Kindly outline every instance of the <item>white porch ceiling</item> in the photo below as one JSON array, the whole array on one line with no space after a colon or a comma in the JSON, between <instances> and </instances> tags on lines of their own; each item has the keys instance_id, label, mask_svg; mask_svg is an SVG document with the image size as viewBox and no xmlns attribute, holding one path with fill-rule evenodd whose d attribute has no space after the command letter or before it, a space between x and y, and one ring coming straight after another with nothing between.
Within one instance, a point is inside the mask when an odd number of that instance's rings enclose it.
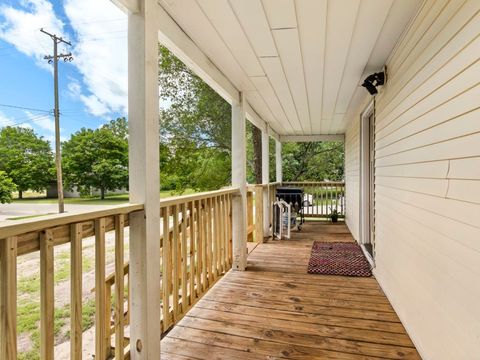
<instances>
[{"instance_id":1,"label":"white porch ceiling","mask_svg":"<svg viewBox=\"0 0 480 360\"><path fill-rule=\"evenodd\" d=\"M252 108L279 135L300 135L341 134L345 132L347 111L356 106L366 91L360 85L366 75L381 69L419 5L421 0L159 0L159 3L185 33L238 90L243 92Z\"/></svg>"}]
</instances>

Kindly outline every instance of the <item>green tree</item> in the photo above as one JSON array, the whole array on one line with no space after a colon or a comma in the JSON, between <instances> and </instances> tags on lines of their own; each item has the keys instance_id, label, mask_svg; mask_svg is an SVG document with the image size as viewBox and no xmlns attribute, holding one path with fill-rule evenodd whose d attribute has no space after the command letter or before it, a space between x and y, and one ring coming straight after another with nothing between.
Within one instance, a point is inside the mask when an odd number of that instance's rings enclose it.
<instances>
[{"instance_id":1,"label":"green tree","mask_svg":"<svg viewBox=\"0 0 480 360\"><path fill-rule=\"evenodd\" d=\"M309 143L284 143L282 149L283 181L321 181L325 180L336 181L342 180L344 176L344 148L342 142L313 142Z\"/></svg>"},{"instance_id":2,"label":"green tree","mask_svg":"<svg viewBox=\"0 0 480 360\"><path fill-rule=\"evenodd\" d=\"M0 171L0 203L4 204L5 203L9 203L12 201L13 197L12 198L12 193L17 190L17 186L13 183L12 179L7 176L6 172L2 171Z\"/></svg>"},{"instance_id":3,"label":"green tree","mask_svg":"<svg viewBox=\"0 0 480 360\"><path fill-rule=\"evenodd\" d=\"M17 127L5 127L0 130L0 170L5 172L12 180L17 187L19 194L19 198L22 198L23 192L27 190L41 191L45 189L54 177L54 167L52 151L49 142L36 135L32 129Z\"/></svg>"},{"instance_id":4,"label":"green tree","mask_svg":"<svg viewBox=\"0 0 480 360\"><path fill-rule=\"evenodd\" d=\"M163 190L176 190L180 192L190 187L199 190L209 190L230 184L231 178L231 106L203 81L191 71L166 48L159 46L159 70L160 96L166 105L160 111L160 131L161 185ZM285 180L338 180L343 178L343 143L288 143L283 145L283 171ZM261 183L261 132L253 125L247 122L247 180L252 183ZM270 180L275 180L275 143L270 141Z\"/></svg>"},{"instance_id":5,"label":"green tree","mask_svg":"<svg viewBox=\"0 0 480 360\"><path fill-rule=\"evenodd\" d=\"M162 189L176 190L181 193L187 188L193 188L199 190L212 190L229 184L231 176L231 106L203 81L191 71L167 49L161 46L159 50L159 78L161 99L169 105L162 108L160 113L161 143L160 149L161 163L161 183Z\"/></svg>"},{"instance_id":6,"label":"green tree","mask_svg":"<svg viewBox=\"0 0 480 360\"><path fill-rule=\"evenodd\" d=\"M93 189L99 189L101 193L101 198L104 199L106 191L111 191L128 187L128 147L127 124L125 118L120 118L110 122L98 129L94 130L83 128L71 136L70 140L64 143L62 151L63 155L63 167L66 187L69 188L77 187L82 193L88 193Z\"/></svg>"}]
</instances>

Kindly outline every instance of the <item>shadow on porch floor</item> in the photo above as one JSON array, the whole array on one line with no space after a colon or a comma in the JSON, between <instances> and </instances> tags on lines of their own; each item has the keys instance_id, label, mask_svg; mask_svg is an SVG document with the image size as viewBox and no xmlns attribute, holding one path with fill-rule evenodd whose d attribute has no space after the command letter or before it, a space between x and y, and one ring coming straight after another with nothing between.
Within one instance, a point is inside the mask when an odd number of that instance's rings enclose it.
<instances>
[{"instance_id":1,"label":"shadow on porch floor","mask_svg":"<svg viewBox=\"0 0 480 360\"><path fill-rule=\"evenodd\" d=\"M312 242L316 240L327 241L354 241L347 229L342 223L334 225L307 222L301 232L294 232L291 240L272 241L258 245L248 258L248 270L244 272L229 271L162 340L162 359L199 359L212 360L239 359L374 359L378 358L399 359L421 359L393 309L374 278L361 278L334 276L312 275L306 273Z\"/></svg>"}]
</instances>

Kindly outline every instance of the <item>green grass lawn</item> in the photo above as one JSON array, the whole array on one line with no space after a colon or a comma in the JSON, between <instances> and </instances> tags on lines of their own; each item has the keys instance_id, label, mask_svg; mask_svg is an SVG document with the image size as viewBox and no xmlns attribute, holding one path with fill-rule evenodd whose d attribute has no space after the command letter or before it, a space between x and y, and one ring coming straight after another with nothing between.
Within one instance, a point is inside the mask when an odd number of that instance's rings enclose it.
<instances>
[{"instance_id":1,"label":"green grass lawn","mask_svg":"<svg viewBox=\"0 0 480 360\"><path fill-rule=\"evenodd\" d=\"M99 205L114 205L119 204L128 203L129 199L129 194L116 194L114 195L107 195L105 199L101 200L99 196L92 197L76 198L65 198L65 204L72 204ZM16 203L22 203L31 204L35 203L44 204L53 204L57 203L57 199L48 199L44 197L40 197L36 198L32 197L21 199L14 199L13 201ZM165 198L177 195L172 191L160 191L160 197ZM191 189L187 189L182 195L187 195L195 193L195 190Z\"/></svg>"}]
</instances>

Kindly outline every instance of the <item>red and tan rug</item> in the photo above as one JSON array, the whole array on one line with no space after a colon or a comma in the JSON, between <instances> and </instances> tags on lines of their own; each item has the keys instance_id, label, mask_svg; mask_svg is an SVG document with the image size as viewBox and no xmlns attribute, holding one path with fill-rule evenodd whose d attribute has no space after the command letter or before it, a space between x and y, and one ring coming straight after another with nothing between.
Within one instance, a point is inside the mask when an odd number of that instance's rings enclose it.
<instances>
[{"instance_id":1,"label":"red and tan rug","mask_svg":"<svg viewBox=\"0 0 480 360\"><path fill-rule=\"evenodd\" d=\"M308 273L315 274L337 275L348 276L358 276L367 277L372 275L370 265L364 255L360 246L355 243L335 242L327 243L315 241L312 246L311 255L308 266Z\"/></svg>"}]
</instances>

